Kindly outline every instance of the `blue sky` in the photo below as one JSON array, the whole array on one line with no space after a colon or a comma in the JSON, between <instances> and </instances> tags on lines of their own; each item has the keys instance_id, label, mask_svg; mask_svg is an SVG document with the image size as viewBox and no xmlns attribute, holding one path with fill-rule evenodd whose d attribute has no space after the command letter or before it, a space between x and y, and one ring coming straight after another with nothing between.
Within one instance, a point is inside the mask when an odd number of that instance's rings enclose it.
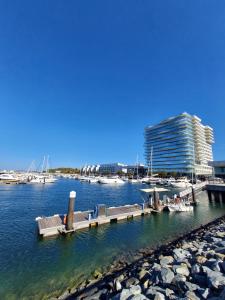
<instances>
[{"instance_id":1,"label":"blue sky","mask_svg":"<svg viewBox=\"0 0 225 300\"><path fill-rule=\"evenodd\" d=\"M185 111L200 116L204 123L211 125L215 131L214 159L225 159L225 17L225 0L154 1L148 0L136 1L100 0L96 1L74 0L60 1L56 0L20 1L1 0L0 5L0 108L1 116L0 139L0 168L26 168L33 159L40 161L45 154L50 154L52 166L79 166L85 163L118 162L135 163L137 152L143 162L144 127Z\"/></svg>"}]
</instances>

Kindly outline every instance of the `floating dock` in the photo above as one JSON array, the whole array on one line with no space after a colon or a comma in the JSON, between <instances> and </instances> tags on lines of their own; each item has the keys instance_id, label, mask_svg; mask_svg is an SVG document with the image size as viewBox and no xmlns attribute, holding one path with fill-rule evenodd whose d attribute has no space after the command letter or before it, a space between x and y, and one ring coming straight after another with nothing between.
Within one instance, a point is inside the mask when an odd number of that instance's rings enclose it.
<instances>
[{"instance_id":1,"label":"floating dock","mask_svg":"<svg viewBox=\"0 0 225 300\"><path fill-rule=\"evenodd\" d=\"M73 228L70 232L74 232L80 229L88 228L90 227L108 223L116 221L124 220L140 216L151 213L151 209L138 204L128 205L116 207L110 207L108 208L104 207L105 213L97 213L93 210L85 211L83 212L79 211L74 213L74 217ZM65 234L69 232L66 228L65 220L66 214L64 215L56 215L48 217L40 217L36 218L37 224L38 222L38 227L39 235L46 237L65 233Z\"/></svg>"},{"instance_id":2,"label":"floating dock","mask_svg":"<svg viewBox=\"0 0 225 300\"><path fill-rule=\"evenodd\" d=\"M70 196L68 209L68 213L60 215L55 215L48 217L37 217L36 219L38 226L38 231L39 235L46 237L74 232L78 230L91 227L122 220L128 220L128 219L149 214L152 212L159 212L165 207L160 204L159 196L159 192L165 192L169 190L155 187L150 189L142 189L141 191L153 196L148 198L147 202L144 201L142 204L137 204L127 205L115 207L107 207L103 204L96 205L95 210L79 211L74 211L74 206L76 195L74 191L70 192ZM195 193L204 189L206 184L207 183L201 183L192 188L188 188L180 193L180 198L185 197L195 202Z\"/></svg>"}]
</instances>

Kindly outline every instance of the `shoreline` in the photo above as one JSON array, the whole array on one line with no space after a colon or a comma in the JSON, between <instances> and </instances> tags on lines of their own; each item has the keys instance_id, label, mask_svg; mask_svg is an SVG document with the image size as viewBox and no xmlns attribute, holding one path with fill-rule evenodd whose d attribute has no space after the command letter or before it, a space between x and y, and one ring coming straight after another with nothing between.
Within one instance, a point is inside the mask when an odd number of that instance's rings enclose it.
<instances>
[{"instance_id":1,"label":"shoreline","mask_svg":"<svg viewBox=\"0 0 225 300\"><path fill-rule=\"evenodd\" d=\"M132 283L132 279L134 284L130 284L131 288L138 289L133 295L140 297L136 299L180 299L181 295L177 298L173 290L167 287L171 285L167 282L161 282L158 287L150 279L152 271L160 274L160 268L166 269L168 273L174 278L180 274L175 271L170 272L171 268L170 264L164 266L160 265L160 258L167 257L172 261L173 250L180 249L187 251L188 248L183 249L184 245L190 243L196 243L202 240L204 236L219 229L216 228L222 226L224 236L221 242L224 247L224 254L218 255L219 263L225 267L225 215L186 233L155 248L151 247L142 248L135 252L133 256L132 262L128 262L125 256L123 255L102 273L96 270L91 278L86 280L77 286L67 289L60 297L51 297L50 299L68 300L77 299L128 299L132 299L132 291L130 289L128 282ZM177 262L173 257L173 260L178 264L186 264L187 269L185 269L192 281L192 270L191 272L192 263L188 262L186 257L183 262ZM143 294L144 290L148 290L152 287L157 287L159 291L161 289L161 293L153 289L152 293L154 297L148 297ZM171 291L171 297L164 295L162 287L165 287ZM197 294L198 296L195 295L185 299L209 299ZM217 297L219 292L223 292L220 285L217 292L213 286L211 293L213 292ZM150 277L144 282L139 273L142 273L146 275L144 277ZM225 283L225 277L223 267L218 267L224 277L224 285ZM207 247L211 246L209 251L213 251L213 245L208 244ZM161 294L161 298L155 298L156 293ZM124 296L125 293L131 293L129 297ZM201 261L210 260L204 257ZM154 265L158 265L155 272ZM207 288L207 289L211 289L211 283ZM193 294L195 291L186 291ZM197 285L195 283L187 282L193 285ZM220 295L220 299L224 299ZM224 298L225 296L225 289L224 291ZM209 269L214 272L216 271Z\"/></svg>"}]
</instances>

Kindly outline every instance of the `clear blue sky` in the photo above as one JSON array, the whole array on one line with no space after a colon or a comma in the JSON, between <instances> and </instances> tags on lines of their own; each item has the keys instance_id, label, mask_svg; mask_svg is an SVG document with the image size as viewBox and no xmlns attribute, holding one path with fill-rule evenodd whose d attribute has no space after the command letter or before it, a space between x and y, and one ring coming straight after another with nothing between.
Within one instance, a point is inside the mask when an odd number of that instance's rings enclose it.
<instances>
[{"instance_id":1,"label":"clear blue sky","mask_svg":"<svg viewBox=\"0 0 225 300\"><path fill-rule=\"evenodd\" d=\"M135 163L137 152L143 162L144 126L154 124L165 118L186 111L202 118L203 122L212 126L215 131L214 159L225 159L225 0L190 0L186 1L176 0L147 0L137 1L100 0L96 1L76 0L61 0L15 1L1 0L0 5L0 109L1 115L0 138L0 168L26 168L33 159L41 160L44 154L50 155L53 166L79 166L85 163L123 162L128 163Z\"/></svg>"}]
</instances>

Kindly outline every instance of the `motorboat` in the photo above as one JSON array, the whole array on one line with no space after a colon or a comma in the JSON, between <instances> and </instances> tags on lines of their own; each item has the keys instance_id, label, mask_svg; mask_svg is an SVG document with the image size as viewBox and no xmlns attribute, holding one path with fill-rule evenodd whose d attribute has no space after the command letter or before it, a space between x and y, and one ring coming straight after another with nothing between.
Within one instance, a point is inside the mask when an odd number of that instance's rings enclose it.
<instances>
[{"instance_id":1,"label":"motorboat","mask_svg":"<svg viewBox=\"0 0 225 300\"><path fill-rule=\"evenodd\" d=\"M142 183L142 180L140 179L130 179L129 182L132 183L136 184L141 183Z\"/></svg>"},{"instance_id":2,"label":"motorboat","mask_svg":"<svg viewBox=\"0 0 225 300\"><path fill-rule=\"evenodd\" d=\"M17 182L20 180L13 174L3 173L5 174L0 174L0 181L11 182Z\"/></svg>"},{"instance_id":3,"label":"motorboat","mask_svg":"<svg viewBox=\"0 0 225 300\"><path fill-rule=\"evenodd\" d=\"M185 188L190 187L193 185L186 179L188 178L178 178L180 179L175 180L177 181L171 182L171 186L174 188Z\"/></svg>"},{"instance_id":4,"label":"motorboat","mask_svg":"<svg viewBox=\"0 0 225 300\"><path fill-rule=\"evenodd\" d=\"M98 183L99 179L98 177L89 177L89 178L88 182L91 183Z\"/></svg>"},{"instance_id":5,"label":"motorboat","mask_svg":"<svg viewBox=\"0 0 225 300\"><path fill-rule=\"evenodd\" d=\"M109 177L102 177L100 178L99 178L98 182L101 184L121 184L125 183L122 179L118 178L114 177L116 178L112 177L111 178Z\"/></svg>"},{"instance_id":6,"label":"motorboat","mask_svg":"<svg viewBox=\"0 0 225 300\"><path fill-rule=\"evenodd\" d=\"M168 204L167 207L170 212L189 212L193 211L193 206L192 206L189 204L180 203L178 204Z\"/></svg>"}]
</instances>

